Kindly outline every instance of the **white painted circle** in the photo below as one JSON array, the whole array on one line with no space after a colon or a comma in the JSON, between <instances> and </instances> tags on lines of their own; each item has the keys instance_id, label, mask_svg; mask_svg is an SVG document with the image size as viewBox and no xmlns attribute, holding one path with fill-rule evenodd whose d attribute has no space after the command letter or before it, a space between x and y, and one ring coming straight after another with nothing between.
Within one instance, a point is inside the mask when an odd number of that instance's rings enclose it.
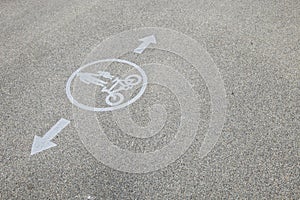
<instances>
[{"instance_id":1,"label":"white painted circle","mask_svg":"<svg viewBox=\"0 0 300 200\"><path fill-rule=\"evenodd\" d=\"M105 59L96 61L85 65L76 70L70 77L67 82L66 89L66 93L68 98L71 102L73 104L80 108L85 110L102 112L107 111L111 111L119 109L127 106L133 103L134 102L142 96L147 86L147 77L143 69L142 69L136 64L132 62L125 60L120 59L116 59L112 58L114 59ZM133 67L140 72L143 82L142 86L138 94L133 98L126 102L122 104L110 107L101 108L91 107L92 106L85 105L79 102L72 96L71 91L71 85L73 80L80 71L90 66L100 63L104 63L107 62L117 62L127 64Z\"/></svg>"}]
</instances>

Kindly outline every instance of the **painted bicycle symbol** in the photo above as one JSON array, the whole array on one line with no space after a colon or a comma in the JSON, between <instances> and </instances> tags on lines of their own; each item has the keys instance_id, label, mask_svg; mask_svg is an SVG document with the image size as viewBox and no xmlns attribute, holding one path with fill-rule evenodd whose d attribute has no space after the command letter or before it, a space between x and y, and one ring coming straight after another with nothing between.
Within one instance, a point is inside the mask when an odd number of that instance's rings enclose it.
<instances>
[{"instance_id":1,"label":"painted bicycle symbol","mask_svg":"<svg viewBox=\"0 0 300 200\"><path fill-rule=\"evenodd\" d=\"M106 93L107 93L105 100L106 103L111 106L116 106L122 103L125 99L123 93L122 95L122 91L130 90L130 89L142 82L142 77L136 74L130 75L123 79L119 77L111 75L109 72L103 71L98 71L97 73L93 73L83 72L77 74L77 75L81 81L87 84L93 84L102 87L101 92Z\"/></svg>"}]
</instances>

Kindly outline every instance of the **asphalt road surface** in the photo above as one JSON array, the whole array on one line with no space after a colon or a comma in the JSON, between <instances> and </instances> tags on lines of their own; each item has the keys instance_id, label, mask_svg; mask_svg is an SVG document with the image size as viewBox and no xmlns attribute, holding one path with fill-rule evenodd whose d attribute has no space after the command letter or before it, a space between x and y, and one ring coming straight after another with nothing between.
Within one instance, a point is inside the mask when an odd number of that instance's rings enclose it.
<instances>
[{"instance_id":1,"label":"asphalt road surface","mask_svg":"<svg viewBox=\"0 0 300 200\"><path fill-rule=\"evenodd\" d=\"M0 176L0 199L82 199L86 200L107 199L300 199L300 160L299 155L300 111L300 0L272 1L234 0L205 1L199 0L165 1L146 0L123 1L81 0L67 1L60 0L44 1L13 1L1 0L0 5ZM92 102L96 108L113 107L117 110L93 112L79 107L66 95L66 85L73 72L76 78L69 89L81 101ZM99 82L99 76L110 81L118 76L124 90L119 93L95 89L109 83ZM32 144L37 136L48 140L44 144L51 148L32 154ZM88 67L78 75L75 71L86 64L106 58L118 59L105 64ZM61 127L48 132L62 118ZM142 40L148 33L157 37ZM118 107L118 99L126 104ZM98 100L89 99L89 93ZM137 63L140 69L131 63Z\"/></svg>"}]
</instances>

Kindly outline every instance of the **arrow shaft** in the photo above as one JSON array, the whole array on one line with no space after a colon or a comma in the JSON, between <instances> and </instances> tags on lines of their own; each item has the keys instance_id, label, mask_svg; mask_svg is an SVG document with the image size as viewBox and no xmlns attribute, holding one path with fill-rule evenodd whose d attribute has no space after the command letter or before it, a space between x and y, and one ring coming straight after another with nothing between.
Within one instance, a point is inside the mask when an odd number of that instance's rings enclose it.
<instances>
[{"instance_id":1,"label":"arrow shaft","mask_svg":"<svg viewBox=\"0 0 300 200\"><path fill-rule=\"evenodd\" d=\"M148 42L144 42L140 44L134 51L140 53L141 53L148 47L150 43Z\"/></svg>"},{"instance_id":2,"label":"arrow shaft","mask_svg":"<svg viewBox=\"0 0 300 200\"><path fill-rule=\"evenodd\" d=\"M62 118L43 136L43 139L47 140L51 140L63 129L70 123L70 121L63 118Z\"/></svg>"}]
</instances>

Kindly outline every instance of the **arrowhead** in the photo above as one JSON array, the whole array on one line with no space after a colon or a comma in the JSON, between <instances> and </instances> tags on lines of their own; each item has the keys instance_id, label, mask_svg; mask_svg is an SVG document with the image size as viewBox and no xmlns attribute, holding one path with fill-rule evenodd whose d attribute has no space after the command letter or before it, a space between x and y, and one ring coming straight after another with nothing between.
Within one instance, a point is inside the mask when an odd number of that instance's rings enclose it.
<instances>
[{"instance_id":1,"label":"arrowhead","mask_svg":"<svg viewBox=\"0 0 300 200\"><path fill-rule=\"evenodd\" d=\"M49 140L42 138L44 137L35 136L33 142L31 150L31 155L33 155L42 151L48 149L52 147L57 146L57 145Z\"/></svg>"},{"instance_id":2,"label":"arrowhead","mask_svg":"<svg viewBox=\"0 0 300 200\"><path fill-rule=\"evenodd\" d=\"M144 42L151 44L149 43L152 43L156 44L156 39L154 35L150 35L152 36L148 36L138 40Z\"/></svg>"}]
</instances>

